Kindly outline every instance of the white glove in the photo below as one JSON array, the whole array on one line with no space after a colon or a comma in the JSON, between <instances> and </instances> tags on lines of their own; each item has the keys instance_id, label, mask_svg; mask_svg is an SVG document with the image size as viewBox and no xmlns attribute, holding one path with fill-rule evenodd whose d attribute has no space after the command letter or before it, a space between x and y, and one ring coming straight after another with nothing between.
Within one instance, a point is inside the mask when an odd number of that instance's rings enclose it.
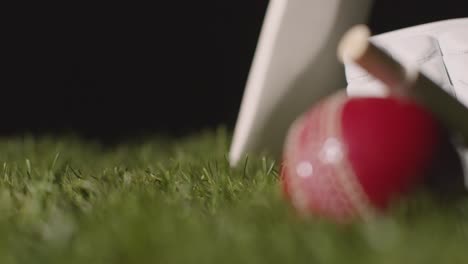
<instances>
[{"instance_id":1,"label":"white glove","mask_svg":"<svg viewBox=\"0 0 468 264\"><path fill-rule=\"evenodd\" d=\"M404 65L417 65L421 70L424 73L456 97L463 103L468 106L468 18L442 21L403 29L379 35L373 36L370 41L385 50L396 59ZM347 91L350 96L359 96L364 95L383 96L386 92L383 85L357 66L350 64L346 65Z\"/></svg>"},{"instance_id":2,"label":"white glove","mask_svg":"<svg viewBox=\"0 0 468 264\"><path fill-rule=\"evenodd\" d=\"M403 65L412 66L416 65L427 76L437 83L447 91L453 95L461 102L468 107L468 18L442 21L403 29L371 37L371 42L385 50ZM345 66L347 83L348 81L347 91L350 96L384 96L388 93L384 85L356 65L349 64ZM465 177L468 183L468 150L459 147L460 155L465 164Z\"/></svg>"}]
</instances>

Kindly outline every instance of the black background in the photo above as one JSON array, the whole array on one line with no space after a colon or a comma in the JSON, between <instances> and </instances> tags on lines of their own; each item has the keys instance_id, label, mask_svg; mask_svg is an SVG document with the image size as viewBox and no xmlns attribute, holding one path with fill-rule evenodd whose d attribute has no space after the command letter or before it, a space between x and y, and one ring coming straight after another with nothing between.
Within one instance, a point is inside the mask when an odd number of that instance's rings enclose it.
<instances>
[{"instance_id":1,"label":"black background","mask_svg":"<svg viewBox=\"0 0 468 264\"><path fill-rule=\"evenodd\" d=\"M160 133L179 136L220 125L226 125L232 129L236 118L256 43L268 2L263 0L238 0L194 3L188 1L169 4L156 2L146 6L134 4L103 6L90 5L59 7L21 7L18 15L9 20L3 38L5 56L0 103L0 135L72 133L109 142ZM449 18L464 17L468 15L466 0L426 1L379 0L374 4L369 24L375 34L400 28Z\"/></svg>"}]
</instances>

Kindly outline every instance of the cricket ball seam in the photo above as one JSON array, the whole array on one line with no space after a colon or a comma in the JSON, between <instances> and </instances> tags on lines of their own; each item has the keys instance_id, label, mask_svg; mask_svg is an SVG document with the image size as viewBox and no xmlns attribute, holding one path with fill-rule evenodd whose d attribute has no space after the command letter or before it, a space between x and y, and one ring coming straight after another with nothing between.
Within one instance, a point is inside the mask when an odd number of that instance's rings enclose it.
<instances>
[{"instance_id":1,"label":"cricket ball seam","mask_svg":"<svg viewBox=\"0 0 468 264\"><path fill-rule=\"evenodd\" d=\"M357 212L359 216L366 220L370 219L375 215L374 208L362 187L359 183L356 175L351 165L346 157L348 149L345 145L341 145L343 153L342 158L337 162L333 164L336 174L338 182L343 192L348 199L348 200ZM327 133L338 139L339 142L343 142L343 139L341 131L341 119L335 119L334 122L329 122L327 128ZM346 99L346 95L344 93L340 96L335 97L330 105L331 105L330 113L338 112L337 116L341 116L341 113L345 104L341 103Z\"/></svg>"}]
</instances>

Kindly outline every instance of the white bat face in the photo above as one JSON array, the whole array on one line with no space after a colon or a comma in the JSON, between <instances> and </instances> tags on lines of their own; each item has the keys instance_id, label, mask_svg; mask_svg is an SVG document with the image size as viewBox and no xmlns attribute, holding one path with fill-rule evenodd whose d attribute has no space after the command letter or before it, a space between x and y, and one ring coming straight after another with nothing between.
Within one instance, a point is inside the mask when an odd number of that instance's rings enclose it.
<instances>
[{"instance_id":1,"label":"white bat face","mask_svg":"<svg viewBox=\"0 0 468 264\"><path fill-rule=\"evenodd\" d=\"M277 156L281 153L285 136L290 124L315 101L321 97L345 86L345 78L343 68L335 56L337 46L342 34L356 23L365 23L372 0L272 0L269 5L249 76L235 130L229 157L232 165L236 165L246 153L266 151Z\"/></svg>"}]
</instances>

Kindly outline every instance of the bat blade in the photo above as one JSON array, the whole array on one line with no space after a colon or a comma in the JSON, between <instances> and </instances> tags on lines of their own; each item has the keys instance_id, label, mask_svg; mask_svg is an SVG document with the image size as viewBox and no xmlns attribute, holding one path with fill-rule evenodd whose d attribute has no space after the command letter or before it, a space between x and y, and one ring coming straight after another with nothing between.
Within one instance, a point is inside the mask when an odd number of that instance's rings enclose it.
<instances>
[{"instance_id":1,"label":"bat blade","mask_svg":"<svg viewBox=\"0 0 468 264\"><path fill-rule=\"evenodd\" d=\"M335 53L341 35L354 24L366 22L372 0L272 0L269 4L254 58L247 82L236 125L229 155L230 165L235 166L247 153L267 152L277 157L281 152L285 136L290 125L296 117L312 105L315 101L332 92L345 87L345 79L343 67L336 58Z\"/></svg>"}]
</instances>

